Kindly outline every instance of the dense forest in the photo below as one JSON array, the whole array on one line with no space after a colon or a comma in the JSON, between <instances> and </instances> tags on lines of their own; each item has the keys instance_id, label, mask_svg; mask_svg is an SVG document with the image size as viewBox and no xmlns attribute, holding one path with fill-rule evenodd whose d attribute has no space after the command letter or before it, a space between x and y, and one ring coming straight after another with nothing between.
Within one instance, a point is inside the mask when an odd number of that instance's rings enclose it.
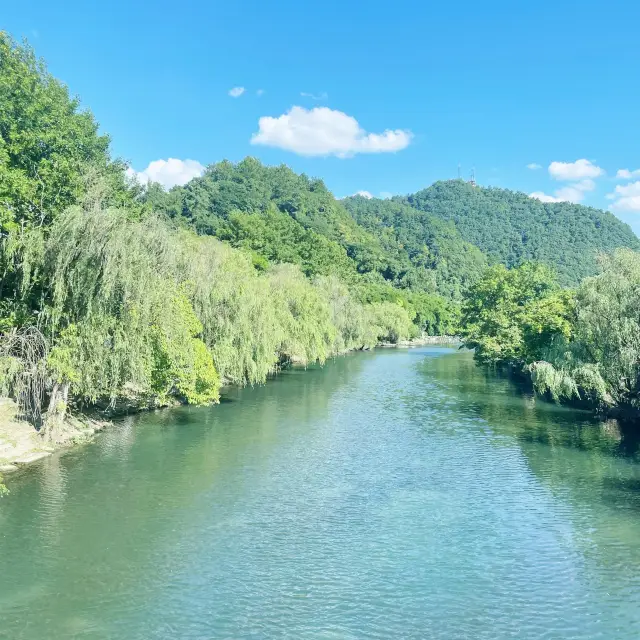
<instances>
[{"instance_id":1,"label":"dense forest","mask_svg":"<svg viewBox=\"0 0 640 640\"><path fill-rule=\"evenodd\" d=\"M383 200L353 197L338 201L320 180L296 174L286 166L269 167L250 157L236 164L225 161L210 165L202 176L167 192L159 184L142 185L127 177L125 163L111 156L109 138L101 134L96 120L30 50L0 31L0 395L17 400L23 414L49 441L63 438L65 416L71 410L155 407L180 402L199 404L218 401L221 384L258 384L286 365L320 363L339 353L426 334L450 334L460 330L483 362L511 361L530 368L538 387L559 398L584 392L597 402L626 402L637 387L637 353L625 342L624 358L612 337L606 348L598 343L604 331L621 332L631 341L637 270L634 262L640 243L628 227L606 212L568 204L544 204L515 192L475 187L460 181L442 182L408 197ZM623 305L621 299L602 301L613 290L629 298L616 326L611 316L606 329L590 325L608 304ZM587 280L572 294L560 288L598 273L597 255L626 247L605 262L603 274ZM617 394L615 376L624 375L630 393ZM603 357L616 371L595 370ZM501 299L513 289L515 299Z\"/></svg>"},{"instance_id":2,"label":"dense forest","mask_svg":"<svg viewBox=\"0 0 640 640\"><path fill-rule=\"evenodd\" d=\"M446 221L396 201L354 196L343 201L345 207L358 223L377 238L388 253L406 256L411 264L410 273L422 275L422 282L430 282L436 291L448 298L458 300L467 287L478 278L487 266L486 256L475 246L463 239L453 222Z\"/></svg>"},{"instance_id":3,"label":"dense forest","mask_svg":"<svg viewBox=\"0 0 640 640\"><path fill-rule=\"evenodd\" d=\"M621 246L640 251L640 242L630 228L611 213L567 202L544 203L523 193L495 188L480 188L459 180L441 182L407 197L394 199L446 221L453 221L464 240L477 246L492 263L502 263L508 267L517 266L527 261L538 261L554 267L561 285L576 286L582 278L594 275L598 270L597 258L599 253L609 253Z\"/></svg>"}]
</instances>

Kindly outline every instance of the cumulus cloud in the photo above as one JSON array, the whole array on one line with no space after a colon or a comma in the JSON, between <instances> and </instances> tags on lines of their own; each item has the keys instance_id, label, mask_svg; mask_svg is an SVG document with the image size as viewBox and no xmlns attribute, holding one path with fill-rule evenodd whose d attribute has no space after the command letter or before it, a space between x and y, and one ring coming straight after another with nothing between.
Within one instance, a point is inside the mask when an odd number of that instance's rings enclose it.
<instances>
[{"instance_id":1,"label":"cumulus cloud","mask_svg":"<svg viewBox=\"0 0 640 640\"><path fill-rule=\"evenodd\" d=\"M578 203L582 201L585 197L585 192L593 191L596 187L595 182L591 179L588 178L559 189L555 191L556 196L562 200Z\"/></svg>"},{"instance_id":2,"label":"cumulus cloud","mask_svg":"<svg viewBox=\"0 0 640 640\"><path fill-rule=\"evenodd\" d=\"M623 212L640 213L640 196L633 196L629 197L622 198L613 203L609 208L615 212Z\"/></svg>"},{"instance_id":3,"label":"cumulus cloud","mask_svg":"<svg viewBox=\"0 0 640 640\"><path fill-rule=\"evenodd\" d=\"M582 202L585 198L586 193L592 191L597 187L593 179L604 175L604 170L586 159L580 159L570 163L554 161L548 166L548 172L553 179L570 183L555 190L552 195L540 191L531 193L530 197L539 199L543 202L561 202L566 201L576 203ZM537 168L539 165L528 165L529 168Z\"/></svg>"},{"instance_id":4,"label":"cumulus cloud","mask_svg":"<svg viewBox=\"0 0 640 640\"><path fill-rule=\"evenodd\" d=\"M128 168L126 172L130 179L134 179L142 184L147 184L150 182L159 182L165 189L169 189L177 185L184 185L193 178L203 175L205 167L197 161L188 159L184 160L170 158L166 160L161 159L150 162L146 169L140 172L136 172L133 168Z\"/></svg>"},{"instance_id":5,"label":"cumulus cloud","mask_svg":"<svg viewBox=\"0 0 640 640\"><path fill-rule=\"evenodd\" d=\"M361 127L356 119L340 111L324 107L318 107L308 110L299 106L294 106L286 113L278 117L265 116L259 119L259 130L251 138L252 144L281 148L305 156L325 156L334 155L341 158L352 156L358 153L378 153L399 151L407 147L412 140L412 132L405 130L386 130L381 133L368 133Z\"/></svg>"},{"instance_id":6,"label":"cumulus cloud","mask_svg":"<svg viewBox=\"0 0 640 640\"><path fill-rule=\"evenodd\" d=\"M231 88L228 93L231 97L235 98L240 97L244 92L245 94L245 88L240 86L236 87Z\"/></svg>"},{"instance_id":7,"label":"cumulus cloud","mask_svg":"<svg viewBox=\"0 0 640 640\"><path fill-rule=\"evenodd\" d=\"M609 207L612 211L619 212L636 212L640 213L640 180L626 185L617 185L613 193L608 194L607 198L616 200Z\"/></svg>"},{"instance_id":8,"label":"cumulus cloud","mask_svg":"<svg viewBox=\"0 0 640 640\"><path fill-rule=\"evenodd\" d=\"M363 197L367 199L371 199L375 197L368 191L364 190L361 190L352 195L356 196L360 196Z\"/></svg>"},{"instance_id":9,"label":"cumulus cloud","mask_svg":"<svg viewBox=\"0 0 640 640\"><path fill-rule=\"evenodd\" d=\"M542 202L546 203L561 202L563 199L546 194L543 192L538 191L536 192L529 193L529 197L540 200Z\"/></svg>"},{"instance_id":10,"label":"cumulus cloud","mask_svg":"<svg viewBox=\"0 0 640 640\"><path fill-rule=\"evenodd\" d=\"M527 168L531 170L537 170L542 169L542 165L535 163L530 163L526 165L526 169Z\"/></svg>"},{"instance_id":11,"label":"cumulus cloud","mask_svg":"<svg viewBox=\"0 0 640 640\"><path fill-rule=\"evenodd\" d=\"M554 195L548 195L542 192L535 192L530 194L530 197L535 198L543 202L561 202L566 201L576 203L581 202L585 197L585 192L593 191L596 186L595 182L588 178L565 186L554 191Z\"/></svg>"},{"instance_id":12,"label":"cumulus cloud","mask_svg":"<svg viewBox=\"0 0 640 640\"><path fill-rule=\"evenodd\" d=\"M628 197L640 195L640 181L636 181L625 185L619 185L615 187L614 194L618 197Z\"/></svg>"},{"instance_id":13,"label":"cumulus cloud","mask_svg":"<svg viewBox=\"0 0 640 640\"><path fill-rule=\"evenodd\" d=\"M557 180L566 181L578 180L586 178L597 178L605 173L603 169L595 165L590 161L586 159L580 159L572 163L568 163L555 161L550 164L548 168L549 173L552 178Z\"/></svg>"},{"instance_id":14,"label":"cumulus cloud","mask_svg":"<svg viewBox=\"0 0 640 640\"><path fill-rule=\"evenodd\" d=\"M632 171L628 169L619 169L616 174L616 179L631 179L635 177L640 177L640 169L634 170Z\"/></svg>"}]
</instances>

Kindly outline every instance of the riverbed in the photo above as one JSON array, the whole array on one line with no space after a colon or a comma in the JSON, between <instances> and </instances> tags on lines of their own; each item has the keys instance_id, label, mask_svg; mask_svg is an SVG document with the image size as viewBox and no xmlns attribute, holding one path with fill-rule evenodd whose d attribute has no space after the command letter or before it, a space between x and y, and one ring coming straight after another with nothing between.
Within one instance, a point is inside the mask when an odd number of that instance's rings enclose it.
<instances>
[{"instance_id":1,"label":"riverbed","mask_svg":"<svg viewBox=\"0 0 640 640\"><path fill-rule=\"evenodd\" d=\"M438 347L349 354L314 369L288 371L261 387L230 390L219 407L173 409L127 418L79 449L56 454L6 479L11 493L0 501L0 638L183 639L228 638L406 638L481 639L524 638L637 639L640 635L640 457L636 443L622 436L615 422L600 423L588 414L542 402L513 382L475 367L469 353Z\"/></svg>"}]
</instances>

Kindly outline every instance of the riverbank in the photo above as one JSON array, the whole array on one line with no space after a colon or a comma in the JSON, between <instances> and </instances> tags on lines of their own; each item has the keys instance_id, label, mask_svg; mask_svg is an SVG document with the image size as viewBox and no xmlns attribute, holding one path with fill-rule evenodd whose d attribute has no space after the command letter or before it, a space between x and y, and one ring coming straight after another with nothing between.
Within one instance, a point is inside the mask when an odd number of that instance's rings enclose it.
<instances>
[{"instance_id":1,"label":"riverbank","mask_svg":"<svg viewBox=\"0 0 640 640\"><path fill-rule=\"evenodd\" d=\"M106 427L110 422L103 420L98 420L83 414L68 415L65 421L64 433L58 442L53 443L45 442L35 429L32 424L20 418L17 404L12 400L5 398L0 398L0 474L13 472L26 465L30 464L48 456L58 450L89 441L93 435Z\"/></svg>"},{"instance_id":2,"label":"riverbank","mask_svg":"<svg viewBox=\"0 0 640 640\"><path fill-rule=\"evenodd\" d=\"M446 346L459 347L462 343L459 337L453 336L422 336L411 339L399 341L395 343L381 343L376 346L376 348L407 348L427 346Z\"/></svg>"},{"instance_id":3,"label":"riverbank","mask_svg":"<svg viewBox=\"0 0 640 640\"><path fill-rule=\"evenodd\" d=\"M113 423L109 420L102 420L83 413L67 414L64 433L57 443L45 442L35 429L32 424L19 418L19 412L16 403L6 398L0 398L0 486L2 486L2 474L11 473L49 456L58 451L70 448L91 441L94 435ZM461 342L454 336L421 336L410 340L393 343L382 343L376 346L384 348L412 348L425 346L446 345L458 346ZM131 408L127 413L139 413L150 410L148 407Z\"/></svg>"},{"instance_id":4,"label":"riverbank","mask_svg":"<svg viewBox=\"0 0 640 640\"><path fill-rule=\"evenodd\" d=\"M500 373L518 384L526 386L532 392L546 402L573 409L590 412L596 418L604 421L615 420L625 432L629 434L633 433L637 434L640 426L640 407L629 404L597 404L585 393L584 389L579 388L580 395L569 398L554 398L549 390L541 393L535 389L535 383L531 370L522 364L505 363L494 366L493 370ZM476 365L486 369L491 369L492 367L487 365Z\"/></svg>"}]
</instances>

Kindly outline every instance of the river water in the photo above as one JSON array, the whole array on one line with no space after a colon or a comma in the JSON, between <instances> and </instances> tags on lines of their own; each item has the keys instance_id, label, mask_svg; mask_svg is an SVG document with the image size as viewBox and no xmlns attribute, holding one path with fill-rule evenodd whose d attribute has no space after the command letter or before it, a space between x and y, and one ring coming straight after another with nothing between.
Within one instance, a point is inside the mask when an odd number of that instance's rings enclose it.
<instances>
[{"instance_id":1,"label":"river water","mask_svg":"<svg viewBox=\"0 0 640 640\"><path fill-rule=\"evenodd\" d=\"M596 422L586 414L538 402L508 381L475 368L469 354L436 348L353 354L312 370L287 372L262 387L231 391L219 407L162 411L125 420L83 448L51 458L7 480L11 494L0 501L0 638L25 639L385 638L472 639L532 638L633 639L640 637L640 460L634 444L622 439L615 425Z\"/></svg>"}]
</instances>

